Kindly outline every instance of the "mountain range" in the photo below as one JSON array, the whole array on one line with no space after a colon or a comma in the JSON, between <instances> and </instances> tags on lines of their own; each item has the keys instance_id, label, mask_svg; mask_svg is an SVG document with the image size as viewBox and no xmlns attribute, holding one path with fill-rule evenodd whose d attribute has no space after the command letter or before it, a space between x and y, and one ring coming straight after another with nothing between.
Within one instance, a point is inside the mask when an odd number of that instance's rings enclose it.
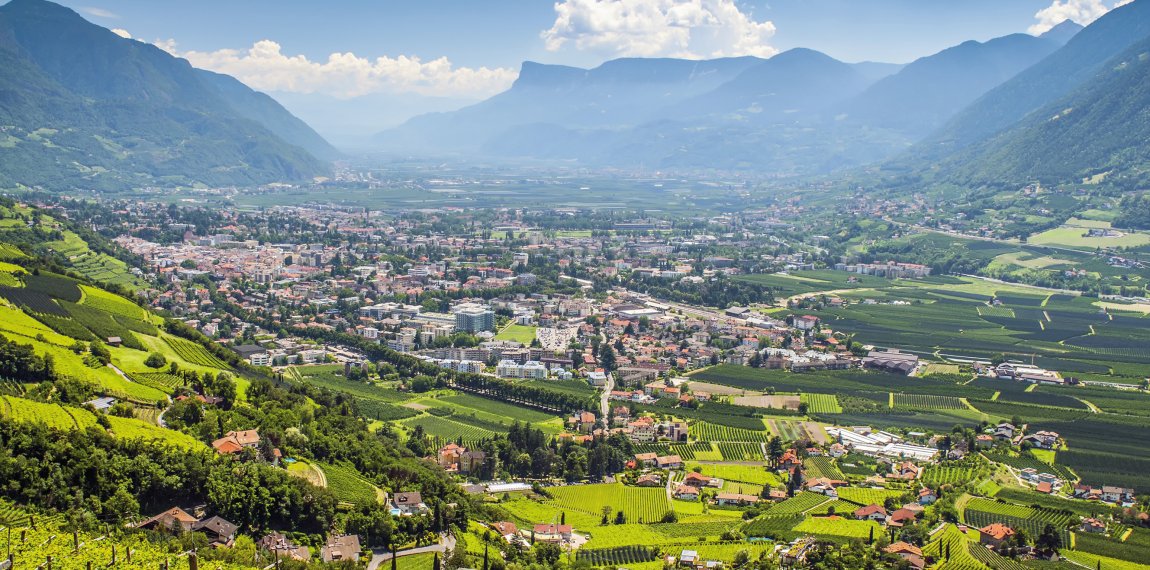
<instances>
[{"instance_id":1,"label":"mountain range","mask_svg":"<svg viewBox=\"0 0 1150 570\"><path fill-rule=\"evenodd\" d=\"M583 163L624 167L745 169L781 173L815 173L869 164L894 156L939 127L986 92L1058 50L1080 27L1067 22L1041 37L1018 34L980 43L971 41L905 65L842 62L814 50L792 49L765 60L751 57L698 61L666 59L620 59L590 70L525 62L516 83L507 91L478 104L453 112L422 115L375 137L385 149L407 152L444 152L547 159L573 159Z\"/></svg>"},{"instance_id":2,"label":"mountain range","mask_svg":"<svg viewBox=\"0 0 1150 570\"><path fill-rule=\"evenodd\" d=\"M0 7L0 151L0 187L111 188L159 183L224 185L303 180L328 173L328 160L339 155L324 139L266 95L253 91L234 78L198 69L152 45L124 38L89 22L71 10L43 0L14 0Z\"/></svg>"}]
</instances>

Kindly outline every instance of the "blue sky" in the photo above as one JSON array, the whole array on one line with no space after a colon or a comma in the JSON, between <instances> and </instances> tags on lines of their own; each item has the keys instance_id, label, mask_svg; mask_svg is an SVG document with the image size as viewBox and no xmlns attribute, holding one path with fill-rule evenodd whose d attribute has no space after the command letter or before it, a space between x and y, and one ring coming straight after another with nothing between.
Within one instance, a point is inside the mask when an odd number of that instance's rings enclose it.
<instances>
[{"instance_id":1,"label":"blue sky","mask_svg":"<svg viewBox=\"0 0 1150 570\"><path fill-rule=\"evenodd\" d=\"M59 0L90 20L126 36L156 44L202 68L227 73L300 109L317 101L390 97L416 112L438 108L411 101L440 100L443 107L483 98L508 88L523 60L591 67L620 56L699 58L744 55L768 56L797 46L818 50L844 61L908 62L968 40L983 40L1019 32L1037 33L1068 17L1087 24L1123 0L331 0Z\"/></svg>"}]
</instances>

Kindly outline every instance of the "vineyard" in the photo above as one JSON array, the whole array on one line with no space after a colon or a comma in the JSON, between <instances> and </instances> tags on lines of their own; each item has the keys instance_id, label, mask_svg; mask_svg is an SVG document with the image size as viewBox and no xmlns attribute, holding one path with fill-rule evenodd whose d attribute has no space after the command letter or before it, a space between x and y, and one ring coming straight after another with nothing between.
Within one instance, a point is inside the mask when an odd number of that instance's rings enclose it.
<instances>
[{"instance_id":1,"label":"vineyard","mask_svg":"<svg viewBox=\"0 0 1150 570\"><path fill-rule=\"evenodd\" d=\"M645 524L659 522L671 509L664 488L647 488L627 487L617 483L602 484L580 485L557 487L550 489L553 498L547 502L561 509L575 511L597 516L601 515L603 507L610 507L614 513L623 512L627 522Z\"/></svg>"},{"instance_id":2,"label":"vineyard","mask_svg":"<svg viewBox=\"0 0 1150 570\"><path fill-rule=\"evenodd\" d=\"M838 494L841 499L864 505L876 504L883 505L886 499L890 497L897 497L903 494L901 491L878 488L844 487L837 490Z\"/></svg>"},{"instance_id":3,"label":"vineyard","mask_svg":"<svg viewBox=\"0 0 1150 570\"><path fill-rule=\"evenodd\" d=\"M689 426L694 439L698 441L721 442L769 442L770 434L764 430L758 431L714 424L698 421Z\"/></svg>"},{"instance_id":4,"label":"vineyard","mask_svg":"<svg viewBox=\"0 0 1150 570\"><path fill-rule=\"evenodd\" d=\"M809 517L793 529L798 532L818 535L862 539L867 539L873 532L873 536L881 536L884 531L883 527L876 522L867 520L859 520L837 517Z\"/></svg>"},{"instance_id":5,"label":"vineyard","mask_svg":"<svg viewBox=\"0 0 1150 570\"><path fill-rule=\"evenodd\" d=\"M959 467L942 464L943 465L932 465L924 469L920 479L924 485L934 487L945 484L957 484L972 480L976 478L976 469L972 467Z\"/></svg>"},{"instance_id":6,"label":"vineyard","mask_svg":"<svg viewBox=\"0 0 1150 570\"><path fill-rule=\"evenodd\" d=\"M121 297L98 288L82 285L83 297L82 304L99 310L111 315L120 316L136 320L148 320L148 314L144 309Z\"/></svg>"},{"instance_id":7,"label":"vineyard","mask_svg":"<svg viewBox=\"0 0 1150 570\"><path fill-rule=\"evenodd\" d=\"M723 461L764 461L764 455L761 443L743 443L721 442L716 444L719 450Z\"/></svg>"},{"instance_id":8,"label":"vineyard","mask_svg":"<svg viewBox=\"0 0 1150 570\"><path fill-rule=\"evenodd\" d=\"M994 462L1004 464L1019 470L1027 468L1034 468L1040 473L1044 472L1053 474L1068 481L1073 481L1078 478L1068 469L1064 466L1055 464L1049 464L1041 461L1031 455L1011 455L996 453L984 452L983 455L988 459Z\"/></svg>"},{"instance_id":9,"label":"vineyard","mask_svg":"<svg viewBox=\"0 0 1150 570\"><path fill-rule=\"evenodd\" d=\"M85 305L61 301L60 305L64 307L74 320L78 322L88 329L99 339L107 339L113 337L120 337L123 346L143 351L143 346L130 329L115 321L110 315L99 310Z\"/></svg>"},{"instance_id":10,"label":"vineyard","mask_svg":"<svg viewBox=\"0 0 1150 570\"><path fill-rule=\"evenodd\" d=\"M413 430L417 426L422 427L424 433L445 442L461 439L467 444L473 444L482 439L494 438L495 432L487 429L466 424L455 420L428 415L423 415L400 423Z\"/></svg>"},{"instance_id":11,"label":"vineyard","mask_svg":"<svg viewBox=\"0 0 1150 570\"><path fill-rule=\"evenodd\" d=\"M152 541L140 532L116 537L98 536L82 533L77 534L79 549L74 542L72 534L51 524L45 524L37 517L37 529L25 528L15 529L10 546L17 568L38 568L50 557L54 562L53 567L70 568L84 568L90 565L95 568L116 567L155 568L169 567L173 570L181 570L190 567L185 554L174 553L165 543ZM256 567L215 560L209 563L202 562L200 566L223 570L247 569ZM113 549L117 563L113 565Z\"/></svg>"},{"instance_id":12,"label":"vineyard","mask_svg":"<svg viewBox=\"0 0 1150 570\"><path fill-rule=\"evenodd\" d=\"M845 476L835 465L831 458L823 456L815 456L804 459L804 467L808 473L808 478L827 478L837 480L845 480Z\"/></svg>"},{"instance_id":13,"label":"vineyard","mask_svg":"<svg viewBox=\"0 0 1150 570\"><path fill-rule=\"evenodd\" d=\"M580 549L575 557L578 562L585 562L593 566L605 566L616 567L620 565L636 564L654 561L658 558L659 554L657 550L648 548L644 546L622 546L613 548L593 549Z\"/></svg>"},{"instance_id":14,"label":"vineyard","mask_svg":"<svg viewBox=\"0 0 1150 570\"><path fill-rule=\"evenodd\" d=\"M734 521L720 521L689 523L680 522L650 525L653 530L670 538L705 537L718 537L733 527Z\"/></svg>"},{"instance_id":15,"label":"vineyard","mask_svg":"<svg viewBox=\"0 0 1150 570\"><path fill-rule=\"evenodd\" d=\"M946 570L986 570L986 566L971 554L970 547L973 543L968 536L964 534L955 525L947 524L945 529L935 534L927 544L922 548L923 554L943 561L939 568Z\"/></svg>"},{"instance_id":16,"label":"vineyard","mask_svg":"<svg viewBox=\"0 0 1150 570\"><path fill-rule=\"evenodd\" d=\"M328 487L334 494L339 501L353 504L359 506L364 506L378 503L380 498L376 487L364 479L353 467L333 464L323 464L319 465L326 477Z\"/></svg>"},{"instance_id":17,"label":"vineyard","mask_svg":"<svg viewBox=\"0 0 1150 570\"><path fill-rule=\"evenodd\" d=\"M801 514L831 500L827 496L816 493L804 491L769 508L768 515L778 515Z\"/></svg>"},{"instance_id":18,"label":"vineyard","mask_svg":"<svg viewBox=\"0 0 1150 570\"><path fill-rule=\"evenodd\" d=\"M656 453L660 455L679 455L682 460L718 461L723 460L721 453L715 450L714 445L708 442L700 442L689 444L637 444L634 448L636 453ZM717 444L721 447L724 444Z\"/></svg>"},{"instance_id":19,"label":"vineyard","mask_svg":"<svg viewBox=\"0 0 1150 570\"><path fill-rule=\"evenodd\" d=\"M895 409L916 410L952 410L965 409L966 407L958 397L952 396L894 393L893 400Z\"/></svg>"},{"instance_id":20,"label":"vineyard","mask_svg":"<svg viewBox=\"0 0 1150 570\"><path fill-rule=\"evenodd\" d=\"M169 336L164 336L163 340L180 358L189 363L200 366L223 369L229 369L228 365L210 353L205 348L194 342L181 338Z\"/></svg>"},{"instance_id":21,"label":"vineyard","mask_svg":"<svg viewBox=\"0 0 1150 570\"><path fill-rule=\"evenodd\" d=\"M844 412L836 396L832 394L802 393L801 396L801 401L807 404L808 413L813 414L836 414Z\"/></svg>"},{"instance_id":22,"label":"vineyard","mask_svg":"<svg viewBox=\"0 0 1150 570\"><path fill-rule=\"evenodd\" d=\"M1067 528L1076 520L1075 516L1068 512L1003 503L975 497L965 507L964 517L967 524L979 528L996 522L1005 524L1017 529L1023 529L1031 536L1039 536L1047 523L1052 524L1061 532L1063 544L1070 544L1069 534Z\"/></svg>"},{"instance_id":23,"label":"vineyard","mask_svg":"<svg viewBox=\"0 0 1150 570\"><path fill-rule=\"evenodd\" d=\"M805 520L802 514L779 515L771 514L754 519L744 527L743 531L748 536L773 538L777 540L791 540L800 534L793 529Z\"/></svg>"},{"instance_id":24,"label":"vineyard","mask_svg":"<svg viewBox=\"0 0 1150 570\"><path fill-rule=\"evenodd\" d=\"M171 374L159 372L145 372L143 373L134 373L130 374L131 379L135 382L161 391L170 393L177 388L185 385L184 379L178 376Z\"/></svg>"},{"instance_id":25,"label":"vineyard","mask_svg":"<svg viewBox=\"0 0 1150 570\"><path fill-rule=\"evenodd\" d=\"M968 545L968 550L972 557L994 570L1028 570L1029 567L1013 559L1002 556L981 545L970 542Z\"/></svg>"}]
</instances>

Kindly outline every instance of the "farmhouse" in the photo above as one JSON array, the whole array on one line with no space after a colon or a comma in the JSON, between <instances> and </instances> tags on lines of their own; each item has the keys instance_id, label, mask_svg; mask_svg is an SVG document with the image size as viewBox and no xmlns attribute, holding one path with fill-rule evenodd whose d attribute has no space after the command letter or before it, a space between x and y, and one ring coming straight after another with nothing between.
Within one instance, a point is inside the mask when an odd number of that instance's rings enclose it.
<instances>
[{"instance_id":1,"label":"farmhouse","mask_svg":"<svg viewBox=\"0 0 1150 570\"><path fill-rule=\"evenodd\" d=\"M1007 539L1014 536L1015 532L1012 528L1001 523L993 523L979 529L980 537L980 543L988 546L992 546L996 547L1000 545Z\"/></svg>"},{"instance_id":2,"label":"farmhouse","mask_svg":"<svg viewBox=\"0 0 1150 570\"><path fill-rule=\"evenodd\" d=\"M887 526L896 527L901 527L914 521L916 517L916 513L912 510L904 507L894 511L887 517L886 522Z\"/></svg>"},{"instance_id":3,"label":"farmhouse","mask_svg":"<svg viewBox=\"0 0 1150 570\"><path fill-rule=\"evenodd\" d=\"M207 535L209 542L216 547L229 547L233 544L238 527L234 524L218 516L214 516L193 524L192 531L201 532Z\"/></svg>"},{"instance_id":4,"label":"farmhouse","mask_svg":"<svg viewBox=\"0 0 1150 570\"><path fill-rule=\"evenodd\" d=\"M341 561L345 560L358 561L361 549L359 536L355 535L343 535L330 537L322 548L321 553L321 557L323 561L328 563Z\"/></svg>"},{"instance_id":5,"label":"farmhouse","mask_svg":"<svg viewBox=\"0 0 1150 570\"><path fill-rule=\"evenodd\" d=\"M1105 523L1095 518L1084 518L1080 526L1081 532L1094 533L1104 533L1107 528Z\"/></svg>"},{"instance_id":6,"label":"farmhouse","mask_svg":"<svg viewBox=\"0 0 1150 570\"><path fill-rule=\"evenodd\" d=\"M757 503L759 499L756 495L733 493L718 493L715 498L715 504L722 506L743 506Z\"/></svg>"},{"instance_id":7,"label":"farmhouse","mask_svg":"<svg viewBox=\"0 0 1150 570\"><path fill-rule=\"evenodd\" d=\"M307 561L310 557L310 553L308 548L304 546L298 546L285 536L277 532L273 532L261 538L257 543L257 547L269 551L274 555L276 559L286 559L300 561Z\"/></svg>"},{"instance_id":8,"label":"farmhouse","mask_svg":"<svg viewBox=\"0 0 1150 570\"><path fill-rule=\"evenodd\" d=\"M635 484L640 487L658 487L662 486L662 476L658 473L647 473L638 477Z\"/></svg>"},{"instance_id":9,"label":"farmhouse","mask_svg":"<svg viewBox=\"0 0 1150 570\"><path fill-rule=\"evenodd\" d=\"M392 501L392 506L394 514L405 516L409 516L425 512L429 509L422 500L420 492L401 492L394 494Z\"/></svg>"},{"instance_id":10,"label":"farmhouse","mask_svg":"<svg viewBox=\"0 0 1150 570\"><path fill-rule=\"evenodd\" d=\"M212 446L220 455L232 455L240 452L245 448L254 448L258 446L260 442L260 437L256 429L251 430L235 431L228 431L224 437L216 440L212 442Z\"/></svg>"},{"instance_id":11,"label":"farmhouse","mask_svg":"<svg viewBox=\"0 0 1150 570\"><path fill-rule=\"evenodd\" d=\"M660 456L656 458L656 466L661 469L674 469L682 467L682 458L678 455L670 455L668 456Z\"/></svg>"},{"instance_id":12,"label":"farmhouse","mask_svg":"<svg viewBox=\"0 0 1150 570\"><path fill-rule=\"evenodd\" d=\"M142 528L150 530L164 529L171 530L178 528L183 531L190 531L198 519L177 506L135 525L138 528Z\"/></svg>"},{"instance_id":13,"label":"farmhouse","mask_svg":"<svg viewBox=\"0 0 1150 570\"><path fill-rule=\"evenodd\" d=\"M676 489L674 493L675 498L682 500L693 501L698 500L699 496L699 490L695 487L688 485L679 485Z\"/></svg>"},{"instance_id":14,"label":"farmhouse","mask_svg":"<svg viewBox=\"0 0 1150 570\"><path fill-rule=\"evenodd\" d=\"M535 541L554 544L558 544L571 541L572 535L572 527L569 525L545 524L534 524L532 535Z\"/></svg>"},{"instance_id":15,"label":"farmhouse","mask_svg":"<svg viewBox=\"0 0 1150 570\"><path fill-rule=\"evenodd\" d=\"M657 453L650 452L652 453L643 453L635 454L635 460L638 465L645 467L654 467L657 463Z\"/></svg>"},{"instance_id":16,"label":"farmhouse","mask_svg":"<svg viewBox=\"0 0 1150 570\"><path fill-rule=\"evenodd\" d=\"M888 515L887 511L883 506L875 504L871 504L855 510L853 514L856 519L861 520L872 520L878 522L885 521Z\"/></svg>"},{"instance_id":17,"label":"farmhouse","mask_svg":"<svg viewBox=\"0 0 1150 570\"><path fill-rule=\"evenodd\" d=\"M900 541L891 544L882 550L887 553L896 555L909 563L911 567L920 570L926 566L926 562L921 549L905 542Z\"/></svg>"}]
</instances>

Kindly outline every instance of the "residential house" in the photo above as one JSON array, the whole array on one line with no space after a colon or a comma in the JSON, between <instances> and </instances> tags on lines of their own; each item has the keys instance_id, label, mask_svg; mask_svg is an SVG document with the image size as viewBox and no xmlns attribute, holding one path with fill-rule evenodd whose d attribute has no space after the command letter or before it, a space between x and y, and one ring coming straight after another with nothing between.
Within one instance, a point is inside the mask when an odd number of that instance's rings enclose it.
<instances>
[{"instance_id":1,"label":"residential house","mask_svg":"<svg viewBox=\"0 0 1150 570\"><path fill-rule=\"evenodd\" d=\"M908 562L911 567L917 570L922 570L926 565L926 561L920 548L905 542L900 541L890 544L882 550L887 553L896 555Z\"/></svg>"},{"instance_id":2,"label":"residential house","mask_svg":"<svg viewBox=\"0 0 1150 570\"><path fill-rule=\"evenodd\" d=\"M1108 529L1105 523L1095 518L1086 518L1081 521L1080 529L1082 532L1093 533L1103 533Z\"/></svg>"},{"instance_id":3,"label":"residential house","mask_svg":"<svg viewBox=\"0 0 1150 570\"><path fill-rule=\"evenodd\" d=\"M682 482L683 484L701 488L710 485L712 478L692 471L685 476Z\"/></svg>"},{"instance_id":4,"label":"residential house","mask_svg":"<svg viewBox=\"0 0 1150 570\"><path fill-rule=\"evenodd\" d=\"M1120 504L1125 506L1133 504L1135 499L1134 489L1113 486L1102 486L1101 500L1105 502Z\"/></svg>"},{"instance_id":5,"label":"residential house","mask_svg":"<svg viewBox=\"0 0 1150 570\"><path fill-rule=\"evenodd\" d=\"M887 517L886 522L887 526L896 527L901 527L914 521L916 517L916 513L909 509L905 508L901 508L894 511Z\"/></svg>"},{"instance_id":6,"label":"residential house","mask_svg":"<svg viewBox=\"0 0 1150 570\"><path fill-rule=\"evenodd\" d=\"M882 522L886 520L888 516L888 512L883 506L875 504L871 504L855 510L853 514L856 519L861 520L870 520L878 522Z\"/></svg>"},{"instance_id":7,"label":"residential house","mask_svg":"<svg viewBox=\"0 0 1150 570\"><path fill-rule=\"evenodd\" d=\"M646 473L639 476L636 480L636 486L643 487L660 487L663 485L661 473Z\"/></svg>"},{"instance_id":8,"label":"residential house","mask_svg":"<svg viewBox=\"0 0 1150 570\"><path fill-rule=\"evenodd\" d=\"M755 504L759 501L759 497L755 495L735 493L718 493L715 497L715 504L721 506L743 506Z\"/></svg>"},{"instance_id":9,"label":"residential house","mask_svg":"<svg viewBox=\"0 0 1150 570\"><path fill-rule=\"evenodd\" d=\"M192 530L197 532L201 532L207 535L209 541L213 546L222 547L229 547L233 544L238 527L234 524L218 516L214 516L198 522L193 525Z\"/></svg>"},{"instance_id":10,"label":"residential house","mask_svg":"<svg viewBox=\"0 0 1150 570\"><path fill-rule=\"evenodd\" d=\"M227 432L224 437L216 440L212 442L212 446L220 455L230 455L238 453L247 448L257 448L261 440L257 429L250 430L234 431Z\"/></svg>"},{"instance_id":11,"label":"residential house","mask_svg":"<svg viewBox=\"0 0 1150 570\"><path fill-rule=\"evenodd\" d=\"M572 536L572 527L569 525L545 524L536 524L533 528L533 537L536 542L559 544L570 541Z\"/></svg>"},{"instance_id":12,"label":"residential house","mask_svg":"<svg viewBox=\"0 0 1150 570\"><path fill-rule=\"evenodd\" d=\"M510 543L514 536L517 536L519 531L517 526L514 523L506 521L500 521L491 524L491 528L500 536Z\"/></svg>"},{"instance_id":13,"label":"residential house","mask_svg":"<svg viewBox=\"0 0 1150 570\"><path fill-rule=\"evenodd\" d=\"M310 557L310 553L307 547L295 545L285 536L277 532L273 532L260 539L257 543L257 547L271 552L274 559L286 559L300 561L307 561Z\"/></svg>"},{"instance_id":14,"label":"residential house","mask_svg":"<svg viewBox=\"0 0 1150 570\"><path fill-rule=\"evenodd\" d=\"M157 530L161 529L172 530L178 528L182 531L190 531L198 519L177 506L172 508L148 519L136 525L138 528L142 528L150 530Z\"/></svg>"},{"instance_id":15,"label":"residential house","mask_svg":"<svg viewBox=\"0 0 1150 570\"><path fill-rule=\"evenodd\" d=\"M937 501L938 497L936 491L925 487L918 492L918 501L920 505L930 505Z\"/></svg>"},{"instance_id":16,"label":"residential house","mask_svg":"<svg viewBox=\"0 0 1150 570\"><path fill-rule=\"evenodd\" d=\"M836 480L824 477L806 480L804 483L808 491L820 493L833 497L837 497L837 488L848 485L848 481Z\"/></svg>"},{"instance_id":17,"label":"residential house","mask_svg":"<svg viewBox=\"0 0 1150 570\"><path fill-rule=\"evenodd\" d=\"M638 465L644 467L656 467L658 454L651 451L651 453L641 453L635 454L635 460Z\"/></svg>"},{"instance_id":18,"label":"residential house","mask_svg":"<svg viewBox=\"0 0 1150 570\"><path fill-rule=\"evenodd\" d=\"M1028 435L1023 438L1023 442L1028 442L1035 447L1043 449L1052 449L1056 447L1060 436L1057 432L1047 431L1039 431L1035 433Z\"/></svg>"},{"instance_id":19,"label":"residential house","mask_svg":"<svg viewBox=\"0 0 1150 570\"><path fill-rule=\"evenodd\" d=\"M679 485L675 490L674 497L681 500L694 501L699 499L699 490L695 487L688 485Z\"/></svg>"},{"instance_id":20,"label":"residential house","mask_svg":"<svg viewBox=\"0 0 1150 570\"><path fill-rule=\"evenodd\" d=\"M676 469L682 467L682 458L678 455L670 455L668 456L660 456L656 458L656 466L661 469Z\"/></svg>"},{"instance_id":21,"label":"residential house","mask_svg":"<svg viewBox=\"0 0 1150 570\"><path fill-rule=\"evenodd\" d=\"M797 467L802 465L802 461L798 457L794 450L787 450L780 459L778 464L777 469L790 471Z\"/></svg>"},{"instance_id":22,"label":"residential house","mask_svg":"<svg viewBox=\"0 0 1150 570\"><path fill-rule=\"evenodd\" d=\"M989 546L997 547L1010 537L1014 536L1015 530L1005 524L999 523L993 523L979 529L980 537L980 543Z\"/></svg>"},{"instance_id":23,"label":"residential house","mask_svg":"<svg viewBox=\"0 0 1150 570\"><path fill-rule=\"evenodd\" d=\"M359 560L361 547L358 535L342 535L338 536L329 537L321 551L321 558L325 563L337 562L346 560L355 561Z\"/></svg>"},{"instance_id":24,"label":"residential house","mask_svg":"<svg viewBox=\"0 0 1150 570\"><path fill-rule=\"evenodd\" d=\"M422 500L420 492L401 492L394 494L392 501L393 510L398 512L394 513L404 516L408 516L421 513L426 512L428 508Z\"/></svg>"}]
</instances>

